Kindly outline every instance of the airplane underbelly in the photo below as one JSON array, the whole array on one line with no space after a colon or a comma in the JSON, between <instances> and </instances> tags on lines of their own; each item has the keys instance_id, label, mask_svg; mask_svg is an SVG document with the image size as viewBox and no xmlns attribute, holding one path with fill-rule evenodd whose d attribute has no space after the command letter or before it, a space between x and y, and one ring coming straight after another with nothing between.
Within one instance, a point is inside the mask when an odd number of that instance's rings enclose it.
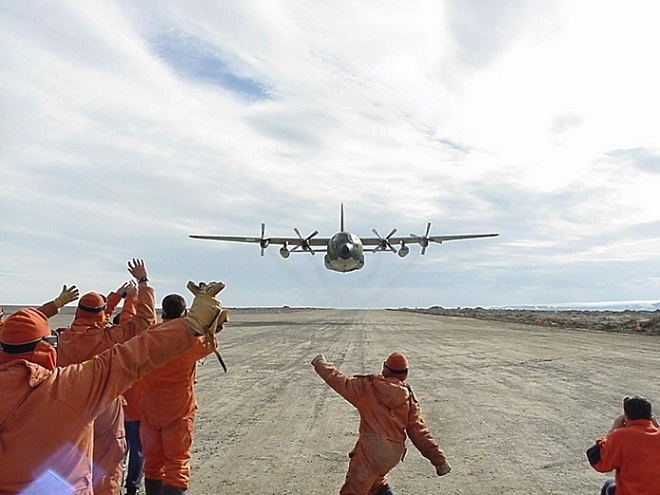
<instances>
[{"instance_id":1,"label":"airplane underbelly","mask_svg":"<svg viewBox=\"0 0 660 495\"><path fill-rule=\"evenodd\" d=\"M326 269L333 271L344 273L349 272L360 269L364 266L364 258L362 257L358 259L353 258L345 259L341 258L333 259L326 255L324 261Z\"/></svg>"}]
</instances>

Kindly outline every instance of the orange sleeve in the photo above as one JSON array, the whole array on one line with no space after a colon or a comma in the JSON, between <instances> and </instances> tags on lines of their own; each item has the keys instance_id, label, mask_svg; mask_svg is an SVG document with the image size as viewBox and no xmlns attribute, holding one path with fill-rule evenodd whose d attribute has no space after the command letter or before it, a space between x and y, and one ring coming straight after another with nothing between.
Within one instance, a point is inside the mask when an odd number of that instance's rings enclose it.
<instances>
[{"instance_id":1,"label":"orange sleeve","mask_svg":"<svg viewBox=\"0 0 660 495\"><path fill-rule=\"evenodd\" d=\"M424 419L421 414L421 407L412 393L409 400L411 404L406 431L411 441L424 457L428 459L436 467L442 465L446 460L446 455L432 435Z\"/></svg>"},{"instance_id":2,"label":"orange sleeve","mask_svg":"<svg viewBox=\"0 0 660 495\"><path fill-rule=\"evenodd\" d=\"M83 415L90 419L94 418L108 407L113 400L129 388L135 381L151 371L165 364L174 357L191 347L196 340L191 329L184 319L177 319L160 326L156 329L146 331L125 343L116 345L85 362L56 369L56 373L62 374L62 379L53 381L53 387L68 389L58 391L58 396L66 396L76 410L84 411Z\"/></svg>"},{"instance_id":3,"label":"orange sleeve","mask_svg":"<svg viewBox=\"0 0 660 495\"><path fill-rule=\"evenodd\" d=\"M132 318L137 314L137 296L133 295L128 295L125 299L121 312L119 316L119 323L121 324L126 322Z\"/></svg>"},{"instance_id":4,"label":"orange sleeve","mask_svg":"<svg viewBox=\"0 0 660 495\"><path fill-rule=\"evenodd\" d=\"M207 356L213 352L213 348L205 344L204 339L196 339L196 341L193 345L189 352L194 360L197 361Z\"/></svg>"},{"instance_id":5,"label":"orange sleeve","mask_svg":"<svg viewBox=\"0 0 660 495\"><path fill-rule=\"evenodd\" d=\"M55 304L54 300L43 304L43 305L36 309L39 311L43 313L47 318L51 318L59 313L59 309Z\"/></svg>"},{"instance_id":6,"label":"orange sleeve","mask_svg":"<svg viewBox=\"0 0 660 495\"><path fill-rule=\"evenodd\" d=\"M147 286L143 286L138 289L136 312L135 316L123 323L113 326L109 333L112 339L115 343L125 342L144 331L152 325L156 323L155 300L154 288Z\"/></svg>"},{"instance_id":7,"label":"orange sleeve","mask_svg":"<svg viewBox=\"0 0 660 495\"><path fill-rule=\"evenodd\" d=\"M329 386L350 403L356 407L358 407L359 398L364 394L360 392L360 380L356 378L347 376L335 368L326 361L319 361L313 366L316 372Z\"/></svg>"},{"instance_id":8,"label":"orange sleeve","mask_svg":"<svg viewBox=\"0 0 660 495\"><path fill-rule=\"evenodd\" d=\"M122 298L122 295L118 293L113 291L107 297L105 313L108 319L110 318L114 312L115 309Z\"/></svg>"}]
</instances>

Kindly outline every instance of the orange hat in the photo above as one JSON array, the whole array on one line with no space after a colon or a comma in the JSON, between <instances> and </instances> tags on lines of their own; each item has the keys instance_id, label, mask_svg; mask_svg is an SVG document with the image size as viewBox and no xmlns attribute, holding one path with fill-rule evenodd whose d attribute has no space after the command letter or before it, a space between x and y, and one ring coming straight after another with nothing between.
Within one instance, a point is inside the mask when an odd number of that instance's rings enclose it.
<instances>
[{"instance_id":1,"label":"orange hat","mask_svg":"<svg viewBox=\"0 0 660 495\"><path fill-rule=\"evenodd\" d=\"M393 352L387 359L384 363L384 369L389 372L396 375L403 375L408 373L408 361L406 357L403 353L399 352Z\"/></svg>"},{"instance_id":2,"label":"orange hat","mask_svg":"<svg viewBox=\"0 0 660 495\"><path fill-rule=\"evenodd\" d=\"M78 307L76 310L75 319L90 320L94 322L103 322L106 318L105 312L107 301L104 296L96 292L89 292L82 296L79 301Z\"/></svg>"},{"instance_id":3,"label":"orange hat","mask_svg":"<svg viewBox=\"0 0 660 495\"><path fill-rule=\"evenodd\" d=\"M52 335L49 325L47 317L38 310L30 308L26 308L18 311L9 316L4 322L2 329L1 340L3 344L16 345L31 343L40 340L44 337Z\"/></svg>"},{"instance_id":4,"label":"orange hat","mask_svg":"<svg viewBox=\"0 0 660 495\"><path fill-rule=\"evenodd\" d=\"M56 366L57 354L53 344L43 340L51 335L47 317L39 311L31 308L26 308L15 312L5 320L0 337L0 348L4 351L0 353L0 365L19 359L25 359L40 365L50 370L54 370Z\"/></svg>"}]
</instances>

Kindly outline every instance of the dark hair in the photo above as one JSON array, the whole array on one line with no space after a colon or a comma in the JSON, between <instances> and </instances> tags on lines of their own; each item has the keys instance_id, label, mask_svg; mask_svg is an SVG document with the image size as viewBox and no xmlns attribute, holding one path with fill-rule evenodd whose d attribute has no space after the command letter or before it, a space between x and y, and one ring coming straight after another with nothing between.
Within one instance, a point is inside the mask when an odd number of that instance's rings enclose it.
<instances>
[{"instance_id":1,"label":"dark hair","mask_svg":"<svg viewBox=\"0 0 660 495\"><path fill-rule=\"evenodd\" d=\"M643 419L652 419L652 405L647 399L641 396L631 396L629 397L625 397L623 401L623 408L626 415L630 420Z\"/></svg>"},{"instance_id":2,"label":"dark hair","mask_svg":"<svg viewBox=\"0 0 660 495\"><path fill-rule=\"evenodd\" d=\"M173 319L181 317L184 313L186 309L186 301L181 295L177 294L171 294L164 297L162 301L162 319Z\"/></svg>"}]
</instances>

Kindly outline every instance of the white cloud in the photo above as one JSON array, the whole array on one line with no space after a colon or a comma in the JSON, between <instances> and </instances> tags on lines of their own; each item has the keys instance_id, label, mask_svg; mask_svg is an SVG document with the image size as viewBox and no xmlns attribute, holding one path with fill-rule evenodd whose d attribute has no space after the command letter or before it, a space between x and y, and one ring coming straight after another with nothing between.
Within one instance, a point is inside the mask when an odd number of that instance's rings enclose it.
<instances>
[{"instance_id":1,"label":"white cloud","mask_svg":"<svg viewBox=\"0 0 660 495\"><path fill-rule=\"evenodd\" d=\"M8 4L0 18L0 141L3 176L1 293L5 302L42 302L66 282L112 289L126 277L125 262L133 256L146 257L161 294L182 290L188 278L227 277L226 303L239 305L416 306L561 302L568 300L653 299L658 284L632 290L626 270L638 281L657 267L657 174L658 76L652 62L658 37L648 3L558 2L546 7L534 2L340 2L322 4L297 1L264 2L67 2L50 7L28 1ZM380 232L421 233L430 220L433 234L500 231L500 238L435 245L422 259L414 248L406 260L382 253L368 257L363 271L345 276L324 271L321 256L280 259L274 247L261 259L258 247L189 240L188 233L258 235L261 221L272 235L291 235L293 226L329 237L339 226L339 203L346 203L346 227L366 237L375 226Z\"/></svg>"}]
</instances>

